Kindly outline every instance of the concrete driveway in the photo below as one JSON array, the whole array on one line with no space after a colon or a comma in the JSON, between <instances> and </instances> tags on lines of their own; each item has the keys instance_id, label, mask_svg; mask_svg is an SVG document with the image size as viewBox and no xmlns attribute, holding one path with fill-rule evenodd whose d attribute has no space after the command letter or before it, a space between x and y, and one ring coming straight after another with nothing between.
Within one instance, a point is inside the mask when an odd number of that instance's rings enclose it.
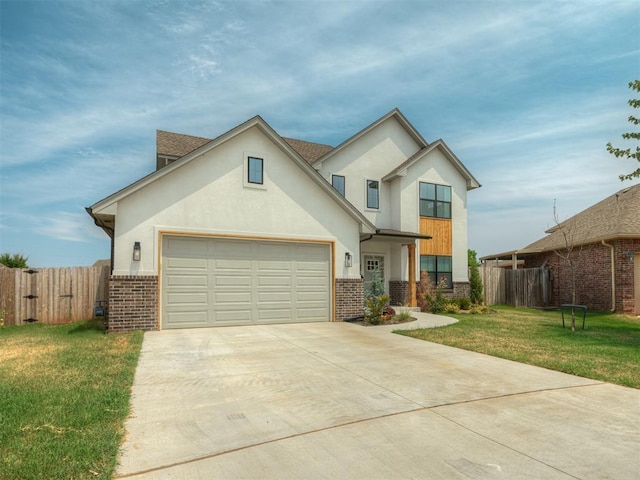
<instances>
[{"instance_id":1,"label":"concrete driveway","mask_svg":"<svg viewBox=\"0 0 640 480\"><path fill-rule=\"evenodd\" d=\"M133 388L132 413L126 424L127 434L122 450L116 478L147 479L471 479L490 478L517 479L640 479L640 391L542 369L393 334L388 327L363 327L342 322L150 332L146 334ZM422 325L443 322L442 318L421 314Z\"/></svg>"}]
</instances>

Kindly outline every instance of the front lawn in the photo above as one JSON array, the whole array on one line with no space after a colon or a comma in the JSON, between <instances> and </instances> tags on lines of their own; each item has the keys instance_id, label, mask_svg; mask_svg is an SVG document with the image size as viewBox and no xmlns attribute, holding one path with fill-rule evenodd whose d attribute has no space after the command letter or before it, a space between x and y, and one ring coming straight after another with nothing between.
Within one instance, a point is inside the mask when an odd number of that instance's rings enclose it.
<instances>
[{"instance_id":1,"label":"front lawn","mask_svg":"<svg viewBox=\"0 0 640 480\"><path fill-rule=\"evenodd\" d=\"M565 311L565 321L567 328L563 329L560 312L529 309L519 309L501 306L492 308L494 312L480 315L452 314L446 315L458 319L458 323L439 328L397 332L404 335L512 360L603 381L640 389L640 318L599 312L588 312L584 331L580 330L583 324L581 314L576 320L577 331L571 332L569 315Z\"/></svg>"},{"instance_id":2,"label":"front lawn","mask_svg":"<svg viewBox=\"0 0 640 480\"><path fill-rule=\"evenodd\" d=\"M61 325L30 325L0 328L0 479L66 479L111 478L115 468L118 449L123 437L131 388L142 341L142 332L106 335L98 322L92 321Z\"/></svg>"}]
</instances>

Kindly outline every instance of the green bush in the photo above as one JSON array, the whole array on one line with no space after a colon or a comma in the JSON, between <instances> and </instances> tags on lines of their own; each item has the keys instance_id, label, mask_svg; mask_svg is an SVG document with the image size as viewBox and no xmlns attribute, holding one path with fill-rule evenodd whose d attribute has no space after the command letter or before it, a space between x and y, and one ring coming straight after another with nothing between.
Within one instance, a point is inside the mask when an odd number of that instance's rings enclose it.
<instances>
[{"instance_id":1,"label":"green bush","mask_svg":"<svg viewBox=\"0 0 640 480\"><path fill-rule=\"evenodd\" d=\"M394 320L401 322L405 322L410 320L412 317L412 313L410 310L406 309L402 309L393 316Z\"/></svg>"},{"instance_id":2,"label":"green bush","mask_svg":"<svg viewBox=\"0 0 640 480\"><path fill-rule=\"evenodd\" d=\"M381 321L381 317L383 313L384 309L388 304L390 297L385 294L378 296L372 296L368 297L365 301L365 305L364 312L365 321L373 325L379 325Z\"/></svg>"},{"instance_id":3,"label":"green bush","mask_svg":"<svg viewBox=\"0 0 640 480\"><path fill-rule=\"evenodd\" d=\"M445 313L457 314L460 310L460 308L458 304L454 302L448 302L450 303L445 303L443 307Z\"/></svg>"},{"instance_id":4,"label":"green bush","mask_svg":"<svg viewBox=\"0 0 640 480\"><path fill-rule=\"evenodd\" d=\"M472 302L471 301L468 297L454 297L453 302L457 304L461 310L469 310L471 307Z\"/></svg>"}]
</instances>

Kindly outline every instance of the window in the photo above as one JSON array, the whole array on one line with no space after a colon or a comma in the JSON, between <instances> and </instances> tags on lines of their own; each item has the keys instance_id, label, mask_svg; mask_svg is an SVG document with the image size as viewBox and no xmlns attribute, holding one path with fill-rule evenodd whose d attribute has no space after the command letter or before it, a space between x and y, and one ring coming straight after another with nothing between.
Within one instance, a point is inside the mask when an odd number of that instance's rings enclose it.
<instances>
[{"instance_id":1,"label":"window","mask_svg":"<svg viewBox=\"0 0 640 480\"><path fill-rule=\"evenodd\" d=\"M420 216L443 218L451 219L451 187L447 186L420 182L419 186L420 206Z\"/></svg>"},{"instance_id":2,"label":"window","mask_svg":"<svg viewBox=\"0 0 640 480\"><path fill-rule=\"evenodd\" d=\"M344 176L336 175L332 175L332 184L335 189L343 196L345 196L345 178Z\"/></svg>"},{"instance_id":3,"label":"window","mask_svg":"<svg viewBox=\"0 0 640 480\"><path fill-rule=\"evenodd\" d=\"M420 255L420 272L426 271L433 285L437 286L444 282L445 288L453 288L452 281L452 256Z\"/></svg>"},{"instance_id":4,"label":"window","mask_svg":"<svg viewBox=\"0 0 640 480\"><path fill-rule=\"evenodd\" d=\"M248 178L247 176L248 183L255 184L263 184L263 164L264 160L261 158L253 157L249 156L248 159Z\"/></svg>"},{"instance_id":5,"label":"window","mask_svg":"<svg viewBox=\"0 0 640 480\"><path fill-rule=\"evenodd\" d=\"M367 186L366 191L366 207L373 209L379 209L379 182L374 180L367 180L366 183Z\"/></svg>"}]
</instances>

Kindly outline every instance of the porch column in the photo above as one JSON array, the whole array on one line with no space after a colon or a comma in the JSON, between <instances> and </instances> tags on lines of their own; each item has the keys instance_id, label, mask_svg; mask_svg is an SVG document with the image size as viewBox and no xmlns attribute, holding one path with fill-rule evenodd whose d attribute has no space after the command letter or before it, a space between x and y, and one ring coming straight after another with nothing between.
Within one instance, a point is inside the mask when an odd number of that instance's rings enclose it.
<instances>
[{"instance_id":1,"label":"porch column","mask_svg":"<svg viewBox=\"0 0 640 480\"><path fill-rule=\"evenodd\" d=\"M409 299L409 306L413 307L417 306L416 292L415 273L416 275L415 266L415 243L411 244L407 244L408 254L408 267Z\"/></svg>"}]
</instances>

